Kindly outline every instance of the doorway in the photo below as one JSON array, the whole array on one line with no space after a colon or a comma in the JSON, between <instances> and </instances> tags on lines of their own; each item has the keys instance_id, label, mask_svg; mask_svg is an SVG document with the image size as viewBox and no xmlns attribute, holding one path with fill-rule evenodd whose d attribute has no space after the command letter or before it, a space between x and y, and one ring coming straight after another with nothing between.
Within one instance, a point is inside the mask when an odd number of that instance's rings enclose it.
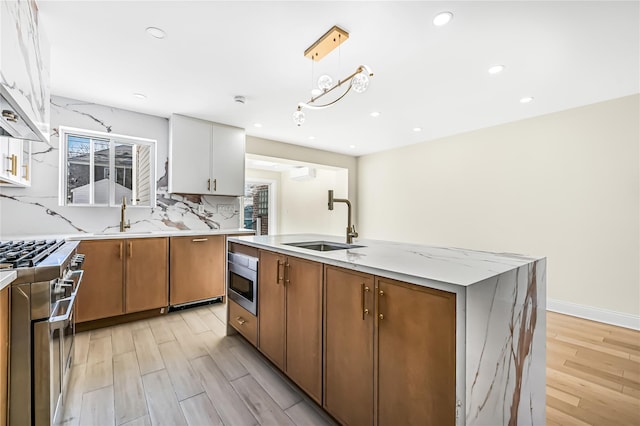
<instances>
[{"instance_id":1,"label":"doorway","mask_svg":"<svg viewBox=\"0 0 640 426\"><path fill-rule=\"evenodd\" d=\"M248 179L245 184L243 212L244 212L243 221L243 225L245 229L252 229L256 232L255 235L267 235L275 233L275 227L273 217L274 213L273 208L273 194L275 190L273 182L263 181L256 181Z\"/></svg>"}]
</instances>

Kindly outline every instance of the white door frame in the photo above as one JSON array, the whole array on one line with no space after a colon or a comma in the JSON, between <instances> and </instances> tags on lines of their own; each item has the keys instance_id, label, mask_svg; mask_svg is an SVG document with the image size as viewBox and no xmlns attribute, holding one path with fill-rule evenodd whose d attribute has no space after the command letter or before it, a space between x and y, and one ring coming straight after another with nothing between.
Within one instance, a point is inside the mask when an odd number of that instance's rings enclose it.
<instances>
[{"instance_id":1,"label":"white door frame","mask_svg":"<svg viewBox=\"0 0 640 426\"><path fill-rule=\"evenodd\" d=\"M276 207L277 195L277 181L272 179L258 178L253 178L245 177L245 184L265 184L269 186L268 225L269 235L277 235L278 228L277 211ZM244 201L243 204L241 219L242 228L244 226Z\"/></svg>"}]
</instances>

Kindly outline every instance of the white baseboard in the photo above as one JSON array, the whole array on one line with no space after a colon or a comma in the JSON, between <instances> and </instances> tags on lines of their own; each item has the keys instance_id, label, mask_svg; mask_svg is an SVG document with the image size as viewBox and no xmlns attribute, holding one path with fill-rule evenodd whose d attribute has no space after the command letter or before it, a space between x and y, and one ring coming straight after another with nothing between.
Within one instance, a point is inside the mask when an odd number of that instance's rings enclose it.
<instances>
[{"instance_id":1,"label":"white baseboard","mask_svg":"<svg viewBox=\"0 0 640 426\"><path fill-rule=\"evenodd\" d=\"M559 300L547 299L547 310L600 322L631 329L640 330L640 316L614 311L588 306L573 303Z\"/></svg>"}]
</instances>

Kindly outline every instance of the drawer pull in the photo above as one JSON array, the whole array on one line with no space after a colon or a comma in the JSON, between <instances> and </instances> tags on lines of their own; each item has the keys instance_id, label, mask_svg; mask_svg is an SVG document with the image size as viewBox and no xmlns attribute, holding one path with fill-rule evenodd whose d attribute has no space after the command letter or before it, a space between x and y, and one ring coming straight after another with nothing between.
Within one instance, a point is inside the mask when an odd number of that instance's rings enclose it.
<instances>
[{"instance_id":1,"label":"drawer pull","mask_svg":"<svg viewBox=\"0 0 640 426\"><path fill-rule=\"evenodd\" d=\"M241 317L237 317L236 320L240 325L244 325L247 321L245 320Z\"/></svg>"},{"instance_id":2,"label":"drawer pull","mask_svg":"<svg viewBox=\"0 0 640 426\"><path fill-rule=\"evenodd\" d=\"M208 238L195 238L197 239L192 239L192 242L203 242L208 241Z\"/></svg>"}]
</instances>

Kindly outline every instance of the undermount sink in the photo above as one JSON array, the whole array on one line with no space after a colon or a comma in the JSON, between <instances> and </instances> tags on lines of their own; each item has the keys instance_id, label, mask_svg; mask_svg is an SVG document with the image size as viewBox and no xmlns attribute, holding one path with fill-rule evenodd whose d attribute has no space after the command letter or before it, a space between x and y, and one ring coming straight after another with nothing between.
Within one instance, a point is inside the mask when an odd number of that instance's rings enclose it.
<instances>
[{"instance_id":1,"label":"undermount sink","mask_svg":"<svg viewBox=\"0 0 640 426\"><path fill-rule=\"evenodd\" d=\"M323 241L312 241L310 242L306 242L284 243L287 245L318 251L329 251L349 249L365 247L361 245L348 244L335 242Z\"/></svg>"}]
</instances>

